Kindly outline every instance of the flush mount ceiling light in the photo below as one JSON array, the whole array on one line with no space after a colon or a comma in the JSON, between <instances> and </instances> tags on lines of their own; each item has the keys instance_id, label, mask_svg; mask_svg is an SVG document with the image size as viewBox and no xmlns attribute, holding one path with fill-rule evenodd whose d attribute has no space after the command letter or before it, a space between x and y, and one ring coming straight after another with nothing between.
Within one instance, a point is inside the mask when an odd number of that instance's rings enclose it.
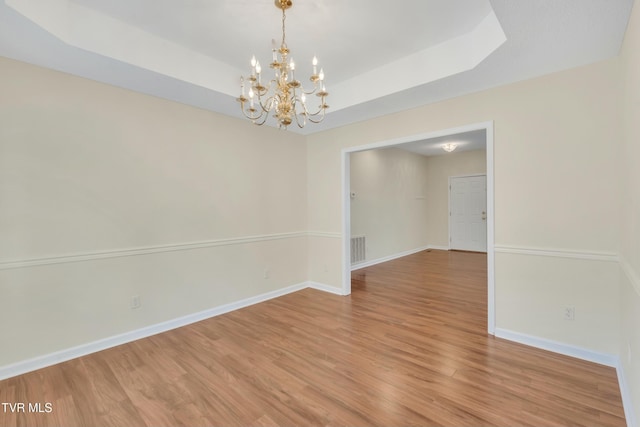
<instances>
[{"instance_id":1,"label":"flush mount ceiling light","mask_svg":"<svg viewBox=\"0 0 640 427\"><path fill-rule=\"evenodd\" d=\"M324 82L324 73L322 68L318 73L318 62L315 56L312 61L313 73L310 77L313 87L311 91L305 91L300 81L295 79L295 63L289 56L290 52L285 42L285 11L292 6L292 0L275 0L275 6L282 10L282 39L279 49L273 40L271 67L274 71L274 77L264 86L262 82L262 69L260 64L253 55L251 62L251 74L248 78L241 77L241 95L237 100L240 104L243 115L257 125L263 125L272 111L280 129L285 129L294 122L302 129L308 122L319 123L324 119L325 111L328 107L324 99L328 96ZM320 104L317 111L311 112L307 109L306 100L307 95L315 95L320 98ZM245 94L245 84L249 84L248 94Z\"/></svg>"},{"instance_id":2,"label":"flush mount ceiling light","mask_svg":"<svg viewBox=\"0 0 640 427\"><path fill-rule=\"evenodd\" d=\"M450 153L451 152L455 150L457 148L458 144L454 143L447 143L442 146L442 148L443 150Z\"/></svg>"}]
</instances>

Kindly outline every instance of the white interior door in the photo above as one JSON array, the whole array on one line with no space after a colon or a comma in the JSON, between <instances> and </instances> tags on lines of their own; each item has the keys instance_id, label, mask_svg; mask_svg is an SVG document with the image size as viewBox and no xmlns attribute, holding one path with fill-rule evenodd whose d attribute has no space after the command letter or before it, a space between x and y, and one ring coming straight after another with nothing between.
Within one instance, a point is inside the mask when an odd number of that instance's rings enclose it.
<instances>
[{"instance_id":1,"label":"white interior door","mask_svg":"<svg viewBox=\"0 0 640 427\"><path fill-rule=\"evenodd\" d=\"M486 175L455 177L450 178L450 249L487 252L487 208Z\"/></svg>"}]
</instances>

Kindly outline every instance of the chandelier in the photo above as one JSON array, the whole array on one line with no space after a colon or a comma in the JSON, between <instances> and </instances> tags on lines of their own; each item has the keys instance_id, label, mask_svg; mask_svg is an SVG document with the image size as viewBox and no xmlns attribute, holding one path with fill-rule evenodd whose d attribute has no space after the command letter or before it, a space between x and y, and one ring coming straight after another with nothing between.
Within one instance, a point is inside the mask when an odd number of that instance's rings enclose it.
<instances>
[{"instance_id":1,"label":"chandelier","mask_svg":"<svg viewBox=\"0 0 640 427\"><path fill-rule=\"evenodd\" d=\"M285 129L295 121L298 127L303 128L307 122L318 123L324 119L325 111L328 107L325 100L328 95L324 82L324 72L321 67L318 73L318 59L314 56L312 61L313 73L310 77L313 87L311 91L305 91L300 81L295 79L295 62L289 58L289 51L285 39L285 11L292 6L292 0L275 0L276 7L282 10L282 39L279 49L273 39L271 67L274 71L274 77L264 85L261 65L253 56L251 60L251 74L248 78L241 77L241 95L237 100L240 104L243 115L257 125L263 125L271 113L278 123L278 128ZM321 99L317 110L310 112L305 101L309 95L315 95ZM248 93L246 93L246 85L248 85Z\"/></svg>"}]
</instances>

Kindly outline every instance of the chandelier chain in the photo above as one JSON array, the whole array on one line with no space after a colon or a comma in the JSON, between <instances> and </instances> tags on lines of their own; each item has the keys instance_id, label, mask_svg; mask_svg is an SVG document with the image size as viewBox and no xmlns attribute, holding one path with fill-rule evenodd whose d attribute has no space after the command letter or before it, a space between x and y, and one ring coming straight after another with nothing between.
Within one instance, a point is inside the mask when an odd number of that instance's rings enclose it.
<instances>
[{"instance_id":1,"label":"chandelier chain","mask_svg":"<svg viewBox=\"0 0 640 427\"><path fill-rule=\"evenodd\" d=\"M286 17L285 10L283 7L282 12L282 45L285 46L286 46L285 37L286 37L285 26L285 21Z\"/></svg>"}]
</instances>

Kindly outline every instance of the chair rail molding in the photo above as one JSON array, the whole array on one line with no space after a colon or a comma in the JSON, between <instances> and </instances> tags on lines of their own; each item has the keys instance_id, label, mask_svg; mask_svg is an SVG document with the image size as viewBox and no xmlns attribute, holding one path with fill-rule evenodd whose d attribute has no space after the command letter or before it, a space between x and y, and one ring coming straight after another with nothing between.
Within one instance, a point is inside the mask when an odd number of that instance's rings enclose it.
<instances>
[{"instance_id":1,"label":"chair rail molding","mask_svg":"<svg viewBox=\"0 0 640 427\"><path fill-rule=\"evenodd\" d=\"M501 253L527 255L551 257L576 259L589 260L608 262L619 262L620 260L617 253L607 252L580 251L552 248L522 247L507 245L496 245L494 248L496 253Z\"/></svg>"},{"instance_id":2,"label":"chair rail molding","mask_svg":"<svg viewBox=\"0 0 640 427\"><path fill-rule=\"evenodd\" d=\"M303 237L307 237L310 233L303 231L298 232L290 232L217 239L203 241L140 247L68 254L46 257L31 258L27 259L0 260L0 270L30 267L35 266L79 262L111 258L135 256L167 252L184 251L215 247L245 244L285 239L290 239Z\"/></svg>"}]
</instances>

